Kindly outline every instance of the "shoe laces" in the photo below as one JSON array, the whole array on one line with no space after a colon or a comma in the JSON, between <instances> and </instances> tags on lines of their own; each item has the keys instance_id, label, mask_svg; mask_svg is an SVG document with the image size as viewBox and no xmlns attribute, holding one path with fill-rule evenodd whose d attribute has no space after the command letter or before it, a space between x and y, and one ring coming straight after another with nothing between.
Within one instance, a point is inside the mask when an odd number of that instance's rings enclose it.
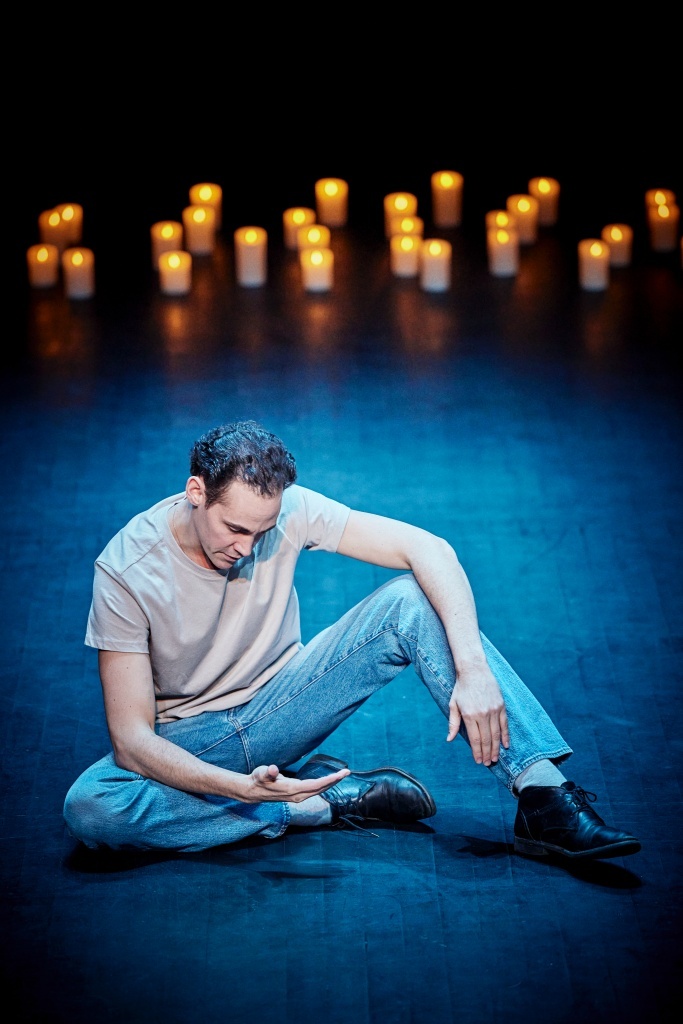
<instances>
[{"instance_id":1,"label":"shoe laces","mask_svg":"<svg viewBox=\"0 0 683 1024\"><path fill-rule=\"evenodd\" d=\"M366 836L380 837L369 829L357 824L357 822L365 820L362 816L347 814L339 817L332 827L339 829L345 830L345 826L349 826L352 829Z\"/></svg>"},{"instance_id":2,"label":"shoe laces","mask_svg":"<svg viewBox=\"0 0 683 1024\"><path fill-rule=\"evenodd\" d=\"M575 788L570 792L576 801L576 813L589 807L589 803L594 803L597 799L597 794L586 790L576 785Z\"/></svg>"}]
</instances>

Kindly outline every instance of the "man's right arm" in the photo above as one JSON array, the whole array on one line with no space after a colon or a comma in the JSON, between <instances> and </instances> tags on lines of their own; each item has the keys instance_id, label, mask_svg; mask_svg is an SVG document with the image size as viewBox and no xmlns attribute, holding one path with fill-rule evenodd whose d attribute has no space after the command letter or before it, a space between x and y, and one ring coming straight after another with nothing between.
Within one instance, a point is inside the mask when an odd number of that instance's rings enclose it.
<instances>
[{"instance_id":1,"label":"man's right arm","mask_svg":"<svg viewBox=\"0 0 683 1024\"><path fill-rule=\"evenodd\" d=\"M249 803L271 801L300 802L323 791L348 774L348 768L319 779L299 780L281 775L276 765L258 766L249 776L205 763L199 758L155 733L155 708L154 689L149 654L127 653L99 650L99 667L107 723L117 766L180 790L205 795L217 795Z\"/></svg>"}]
</instances>

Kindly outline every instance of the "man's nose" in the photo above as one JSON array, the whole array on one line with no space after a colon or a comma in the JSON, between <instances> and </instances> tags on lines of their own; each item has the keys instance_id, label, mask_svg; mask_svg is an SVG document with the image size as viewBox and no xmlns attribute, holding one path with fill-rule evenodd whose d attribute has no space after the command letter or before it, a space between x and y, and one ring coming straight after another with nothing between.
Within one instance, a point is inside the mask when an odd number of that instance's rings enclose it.
<instances>
[{"instance_id":1,"label":"man's nose","mask_svg":"<svg viewBox=\"0 0 683 1024\"><path fill-rule=\"evenodd\" d=\"M251 537L242 537L237 540L234 545L242 558L250 555L254 545L255 539L252 535Z\"/></svg>"}]
</instances>

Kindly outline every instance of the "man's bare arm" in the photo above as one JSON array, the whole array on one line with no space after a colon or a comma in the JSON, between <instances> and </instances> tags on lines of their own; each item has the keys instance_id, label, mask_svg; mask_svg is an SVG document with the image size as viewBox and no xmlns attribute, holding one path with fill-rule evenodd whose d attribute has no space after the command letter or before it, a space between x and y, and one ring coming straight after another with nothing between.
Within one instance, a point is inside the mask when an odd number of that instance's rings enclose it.
<instances>
[{"instance_id":1,"label":"man's bare arm","mask_svg":"<svg viewBox=\"0 0 683 1024\"><path fill-rule=\"evenodd\" d=\"M117 766L185 792L223 796L248 803L283 801L297 803L322 792L350 772L346 769L320 779L300 780L283 776L275 765L258 766L249 776L208 764L182 748L155 733L155 702L150 660L147 654L99 651L99 666L107 723Z\"/></svg>"},{"instance_id":2,"label":"man's bare arm","mask_svg":"<svg viewBox=\"0 0 683 1024\"><path fill-rule=\"evenodd\" d=\"M444 539L408 523L352 509L338 549L341 554L384 567L412 571L418 583L442 621L455 664L456 684L450 702L448 740L454 740L464 719L475 760L488 765L498 760L500 745L509 746L509 734L504 702L497 682L489 668L481 642L474 598L470 584L453 548Z\"/></svg>"}]
</instances>

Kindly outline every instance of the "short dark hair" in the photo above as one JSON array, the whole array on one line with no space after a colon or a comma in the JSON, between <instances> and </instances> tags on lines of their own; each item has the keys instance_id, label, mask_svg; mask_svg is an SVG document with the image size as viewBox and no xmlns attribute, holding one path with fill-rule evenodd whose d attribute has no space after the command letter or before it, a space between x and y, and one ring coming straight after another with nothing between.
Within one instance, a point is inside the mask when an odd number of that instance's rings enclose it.
<instances>
[{"instance_id":1,"label":"short dark hair","mask_svg":"<svg viewBox=\"0 0 683 1024\"><path fill-rule=\"evenodd\" d=\"M272 497L295 482L297 475L295 459L278 437L253 420L247 420L217 427L205 433L195 442L190 451L190 473L203 479L206 490L206 508L215 503L233 480L240 480L264 495Z\"/></svg>"}]
</instances>

